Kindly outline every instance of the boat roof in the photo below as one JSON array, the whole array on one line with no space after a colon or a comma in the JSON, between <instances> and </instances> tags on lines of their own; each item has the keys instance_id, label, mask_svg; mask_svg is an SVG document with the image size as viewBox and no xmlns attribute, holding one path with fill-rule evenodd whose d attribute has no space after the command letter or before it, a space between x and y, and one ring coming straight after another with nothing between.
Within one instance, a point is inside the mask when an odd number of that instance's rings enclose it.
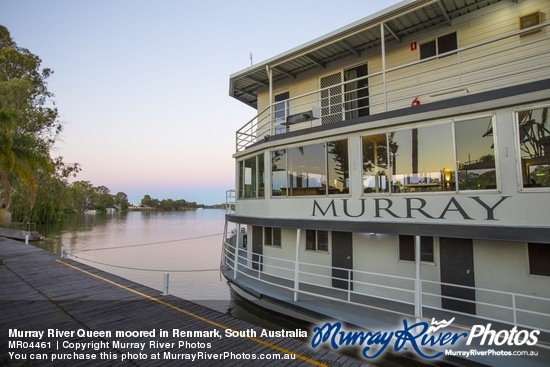
<instances>
[{"instance_id":1,"label":"boat roof","mask_svg":"<svg viewBox=\"0 0 550 367\"><path fill-rule=\"evenodd\" d=\"M427 28L440 25L451 25L453 19L503 0L405 0L394 5L278 55L249 67L230 76L230 86L229 95L252 107L257 108L257 90L270 86L266 66L272 69L273 77L273 83L288 78L295 78L300 74L316 68L325 68L327 64L352 55L360 56L366 50L381 46L380 23L384 24L385 44L393 40L400 42L406 36Z\"/></svg>"}]
</instances>

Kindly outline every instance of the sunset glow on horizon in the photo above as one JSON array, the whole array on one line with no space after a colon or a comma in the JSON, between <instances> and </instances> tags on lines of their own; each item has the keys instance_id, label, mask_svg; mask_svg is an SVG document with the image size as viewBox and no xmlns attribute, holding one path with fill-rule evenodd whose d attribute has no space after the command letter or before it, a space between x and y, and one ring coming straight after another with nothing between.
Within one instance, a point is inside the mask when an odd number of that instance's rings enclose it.
<instances>
[{"instance_id":1,"label":"sunset glow on horizon","mask_svg":"<svg viewBox=\"0 0 550 367\"><path fill-rule=\"evenodd\" d=\"M234 188L235 163L232 155L235 151L235 131L255 116L256 111L229 96L229 75L250 66L250 54L255 62L260 62L374 13L398 2L379 3L350 0L339 3L347 11L333 12L334 2L325 0L263 2L259 7L257 1L228 2L224 1L196 2L169 0L159 2L122 0L76 1L0 0L0 23L8 29L18 46L26 48L42 59L41 68L51 68L55 73L48 79L48 89L52 92L64 129L52 155L63 157L66 163L79 163L82 170L74 180L90 181L94 186L106 186L112 193L125 192L132 203L147 194L156 199L183 199L203 204L220 204L225 202L225 191Z\"/></svg>"}]
</instances>

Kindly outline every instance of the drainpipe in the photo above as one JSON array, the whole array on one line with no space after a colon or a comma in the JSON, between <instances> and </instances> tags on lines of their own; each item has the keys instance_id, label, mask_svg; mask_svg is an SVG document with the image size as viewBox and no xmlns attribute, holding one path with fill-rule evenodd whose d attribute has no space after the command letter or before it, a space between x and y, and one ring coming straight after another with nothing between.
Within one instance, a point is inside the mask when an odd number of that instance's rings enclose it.
<instances>
[{"instance_id":1,"label":"drainpipe","mask_svg":"<svg viewBox=\"0 0 550 367\"><path fill-rule=\"evenodd\" d=\"M384 23L380 23L381 43L382 68L383 87L384 93L384 112L387 112L387 95L386 74L386 65L385 44L385 39L384 35L385 35Z\"/></svg>"}]
</instances>

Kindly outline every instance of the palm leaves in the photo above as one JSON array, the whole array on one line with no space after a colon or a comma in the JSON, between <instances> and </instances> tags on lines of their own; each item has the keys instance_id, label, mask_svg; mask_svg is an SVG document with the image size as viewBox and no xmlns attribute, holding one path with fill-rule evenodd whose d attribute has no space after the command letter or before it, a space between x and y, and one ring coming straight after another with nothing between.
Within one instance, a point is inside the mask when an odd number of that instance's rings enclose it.
<instances>
[{"instance_id":1,"label":"palm leaves","mask_svg":"<svg viewBox=\"0 0 550 367\"><path fill-rule=\"evenodd\" d=\"M47 172L51 172L53 168L51 160L49 156L49 149L46 143L36 135L17 129L14 116L17 114L6 110L0 110L0 188L2 195L1 208L8 209L11 202L12 188L15 181L20 180L23 184L29 188L31 208L36 196L36 174L40 171Z\"/></svg>"}]
</instances>

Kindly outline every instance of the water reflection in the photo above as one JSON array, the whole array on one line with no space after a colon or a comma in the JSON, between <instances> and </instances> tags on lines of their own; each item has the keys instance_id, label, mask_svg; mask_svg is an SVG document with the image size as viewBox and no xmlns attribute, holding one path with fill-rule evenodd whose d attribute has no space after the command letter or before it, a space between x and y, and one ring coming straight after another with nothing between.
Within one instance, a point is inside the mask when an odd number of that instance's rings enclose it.
<instances>
[{"instance_id":1,"label":"water reflection","mask_svg":"<svg viewBox=\"0 0 550 367\"><path fill-rule=\"evenodd\" d=\"M170 293L179 297L207 305L223 312L230 307L228 287L219 272L222 236L225 210L206 210L171 212L140 212L93 214L84 214L70 218L61 226L55 226L39 229L47 238L39 246L59 254L62 246L66 246L72 258L94 267L161 291L164 272L170 272Z\"/></svg>"}]
</instances>

